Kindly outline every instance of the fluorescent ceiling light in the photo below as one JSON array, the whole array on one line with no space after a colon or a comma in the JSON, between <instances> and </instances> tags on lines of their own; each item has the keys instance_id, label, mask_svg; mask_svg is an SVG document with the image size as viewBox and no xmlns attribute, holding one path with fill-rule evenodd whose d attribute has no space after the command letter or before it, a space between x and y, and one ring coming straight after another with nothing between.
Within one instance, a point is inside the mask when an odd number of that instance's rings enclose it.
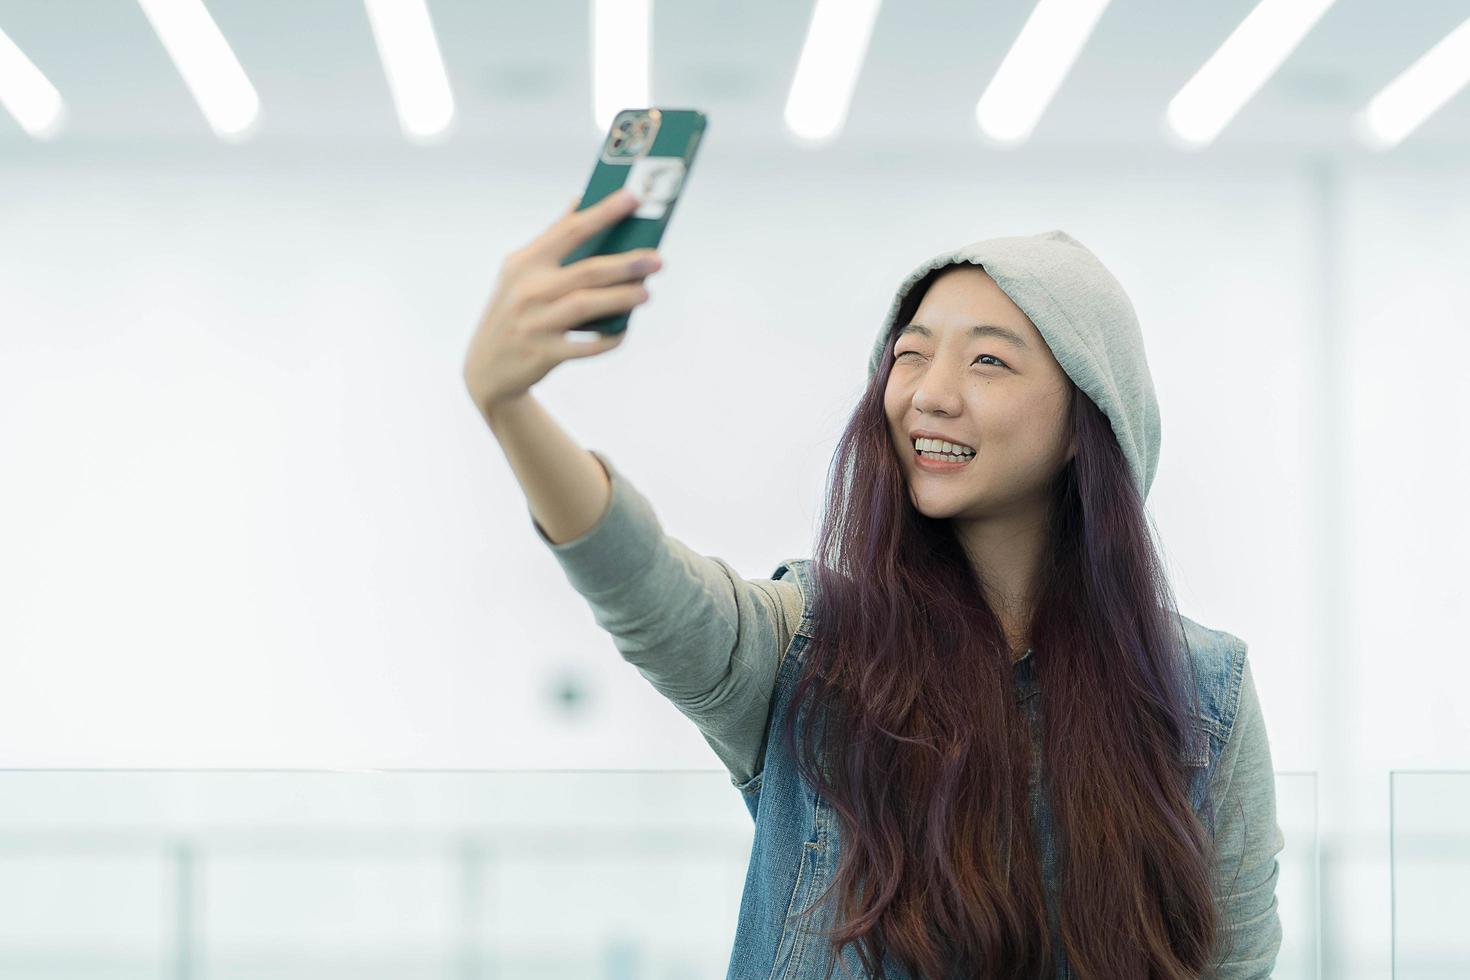
<instances>
[{"instance_id":1,"label":"fluorescent ceiling light","mask_svg":"<svg viewBox=\"0 0 1470 980\"><path fill-rule=\"evenodd\" d=\"M1185 148L1198 149L1211 143L1251 97L1265 84L1335 0L1261 0L1210 58L1169 102L1165 117L1170 132L1180 140Z\"/></svg>"},{"instance_id":2,"label":"fluorescent ceiling light","mask_svg":"<svg viewBox=\"0 0 1470 980\"><path fill-rule=\"evenodd\" d=\"M864 61L881 0L816 0L784 112L784 122L789 132L802 140L817 142L832 140L839 133L846 121L859 71Z\"/></svg>"},{"instance_id":3,"label":"fluorescent ceiling light","mask_svg":"<svg viewBox=\"0 0 1470 980\"><path fill-rule=\"evenodd\" d=\"M1394 147L1470 82L1470 19L1467 19L1410 66L1374 97L1355 120L1359 138L1378 150Z\"/></svg>"},{"instance_id":4,"label":"fluorescent ceiling light","mask_svg":"<svg viewBox=\"0 0 1470 980\"><path fill-rule=\"evenodd\" d=\"M3 31L0 31L0 101L29 135L37 139L46 140L55 135L65 122L65 107L58 91Z\"/></svg>"},{"instance_id":5,"label":"fluorescent ceiling light","mask_svg":"<svg viewBox=\"0 0 1470 980\"><path fill-rule=\"evenodd\" d=\"M1039 0L976 106L975 115L982 132L995 141L1007 144L1019 143L1027 139L1067 75L1110 0Z\"/></svg>"},{"instance_id":6,"label":"fluorescent ceiling light","mask_svg":"<svg viewBox=\"0 0 1470 980\"><path fill-rule=\"evenodd\" d=\"M211 127L220 138L234 141L248 137L259 114L259 99L225 38L200 0L137 0L142 8Z\"/></svg>"},{"instance_id":7,"label":"fluorescent ceiling light","mask_svg":"<svg viewBox=\"0 0 1470 980\"><path fill-rule=\"evenodd\" d=\"M650 84L649 80L651 0L592 0L594 123L599 133L607 133L618 111L649 108L650 101Z\"/></svg>"},{"instance_id":8,"label":"fluorescent ceiling light","mask_svg":"<svg viewBox=\"0 0 1470 980\"><path fill-rule=\"evenodd\" d=\"M446 72L425 0L365 0L370 23L388 81L401 127L405 135L414 141L427 141L445 131L454 118L455 107Z\"/></svg>"}]
</instances>

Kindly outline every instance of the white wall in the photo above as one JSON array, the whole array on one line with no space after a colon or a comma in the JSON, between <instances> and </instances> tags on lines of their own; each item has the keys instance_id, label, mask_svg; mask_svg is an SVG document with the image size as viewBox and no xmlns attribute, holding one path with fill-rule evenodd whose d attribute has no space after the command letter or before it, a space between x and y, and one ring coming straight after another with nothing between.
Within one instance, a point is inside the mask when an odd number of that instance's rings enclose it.
<instances>
[{"instance_id":1,"label":"white wall","mask_svg":"<svg viewBox=\"0 0 1470 980\"><path fill-rule=\"evenodd\" d=\"M337 156L304 162L244 151L228 154L0 160L0 588L0 648L10 669L0 689L0 767L714 767L719 763L691 725L624 664L533 531L515 479L461 387L462 353L503 254L542 230L585 181L588 153L519 168L408 154L380 162ZM1388 976L1387 770L1470 766L1470 661L1452 615L1465 594L1467 415L1460 378L1470 350L1470 194L1460 170L1367 165L1295 169L1243 159L1126 158L812 155L782 149L755 161L707 152L661 250L667 262L618 351L558 367L537 392L578 441L606 452L652 501L668 532L756 578L811 548L827 464L894 286L930 254L980 238L1062 228L1092 248L1128 288L1142 320L1163 419L1162 457L1150 500L1185 615L1248 640L1279 770L1321 770L1326 976ZM561 708L551 692L569 674L589 697L579 710Z\"/></svg>"}]
</instances>

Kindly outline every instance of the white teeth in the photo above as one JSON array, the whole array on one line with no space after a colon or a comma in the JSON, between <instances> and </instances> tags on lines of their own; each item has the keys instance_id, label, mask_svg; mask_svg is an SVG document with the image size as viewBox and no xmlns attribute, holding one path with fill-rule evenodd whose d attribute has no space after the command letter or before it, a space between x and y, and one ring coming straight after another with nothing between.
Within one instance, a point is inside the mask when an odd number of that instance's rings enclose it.
<instances>
[{"instance_id":1,"label":"white teeth","mask_svg":"<svg viewBox=\"0 0 1470 980\"><path fill-rule=\"evenodd\" d=\"M945 441L923 438L914 439L915 450L931 452L941 452L960 455L973 455L973 449Z\"/></svg>"}]
</instances>

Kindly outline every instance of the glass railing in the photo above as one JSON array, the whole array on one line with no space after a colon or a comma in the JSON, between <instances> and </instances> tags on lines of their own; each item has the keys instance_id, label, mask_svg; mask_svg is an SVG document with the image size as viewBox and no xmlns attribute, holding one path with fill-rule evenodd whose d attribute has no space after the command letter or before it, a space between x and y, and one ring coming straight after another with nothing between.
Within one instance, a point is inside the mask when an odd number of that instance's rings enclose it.
<instances>
[{"instance_id":1,"label":"glass railing","mask_svg":"<svg viewBox=\"0 0 1470 980\"><path fill-rule=\"evenodd\" d=\"M1470 976L1470 772L1393 771L1390 777L1394 980L1464 980Z\"/></svg>"},{"instance_id":2,"label":"glass railing","mask_svg":"<svg viewBox=\"0 0 1470 980\"><path fill-rule=\"evenodd\" d=\"M0 771L0 979L33 980L380 980L724 978L753 834L751 818L723 770L389 771L27 771ZM1317 978L1316 778L1310 773L1280 773L1277 816L1286 837L1277 889L1285 931L1277 979Z\"/></svg>"},{"instance_id":3,"label":"glass railing","mask_svg":"<svg viewBox=\"0 0 1470 980\"><path fill-rule=\"evenodd\" d=\"M1276 772L1277 821L1282 831L1284 846L1278 857L1277 902L1282 925L1282 941L1272 980L1320 980L1320 913L1319 874L1320 852L1318 832L1317 777L1315 772Z\"/></svg>"}]
</instances>

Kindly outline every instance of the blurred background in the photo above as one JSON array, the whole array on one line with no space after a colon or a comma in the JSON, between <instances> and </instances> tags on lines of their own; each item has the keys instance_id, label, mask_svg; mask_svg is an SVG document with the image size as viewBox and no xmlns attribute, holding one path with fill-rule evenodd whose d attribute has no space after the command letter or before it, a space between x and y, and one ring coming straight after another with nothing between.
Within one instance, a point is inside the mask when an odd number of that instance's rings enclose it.
<instances>
[{"instance_id":1,"label":"blurred background","mask_svg":"<svg viewBox=\"0 0 1470 980\"><path fill-rule=\"evenodd\" d=\"M311 794L365 793L338 815L438 834L494 823L515 770L557 770L567 793L545 806L605 818L608 798L629 798L635 826L709 826L729 870L660 888L580 960L494 970L471 952L494 937L467 927L434 967L397 962L385 976L722 976L750 839L749 815L698 731L623 661L534 531L517 482L462 386L462 356L504 255L542 232L583 189L614 113L646 105L703 110L710 124L626 341L608 355L564 363L534 390L579 443L604 451L649 499L668 533L758 579L812 547L834 441L865 382L868 351L897 285L920 260L980 238L1064 229L1095 252L1129 291L1141 319L1164 426L1160 464L1148 502L1185 616L1247 640L1279 774L1292 875L1280 977L1470 977L1470 943L1453 911L1470 897L1470 650L1457 621L1467 599L1470 274L1470 3L1460 0L722 2L386 0L0 0L0 715L1 908L0 977L259 976L210 957L212 935L277 955L278 976L331 976L326 960L290 959L318 930L251 931L281 894L353 902L379 885L312 878L310 835L283 877L249 877L237 905L200 903L211 865L189 834L281 826L341 842ZM463 770L479 796L424 811L421 782L386 770ZM393 903L362 906L333 939L349 953L403 918ZM660 960L649 951L675 915L696 915L709 940ZM564 896L592 880L584 871L527 877ZM446 921L496 921L496 907L464 899ZM671 790L669 769L699 770L707 796ZM466 898L479 878L423 884ZM674 900L695 887L711 904Z\"/></svg>"}]
</instances>

